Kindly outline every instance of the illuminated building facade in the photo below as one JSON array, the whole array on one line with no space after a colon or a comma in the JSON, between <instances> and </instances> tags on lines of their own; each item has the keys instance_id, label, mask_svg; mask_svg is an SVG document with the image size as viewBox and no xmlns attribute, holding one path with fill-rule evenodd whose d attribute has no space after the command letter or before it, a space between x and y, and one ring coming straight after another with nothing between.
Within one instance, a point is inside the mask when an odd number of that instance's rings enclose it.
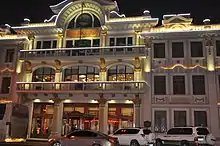
<instances>
[{"instance_id":1,"label":"illuminated building facade","mask_svg":"<svg viewBox=\"0 0 220 146\"><path fill-rule=\"evenodd\" d=\"M119 14L117 3L106 0L92 0L79 1L66 0L50 7L55 15L41 23L32 23L26 18L21 26L11 28L18 34L2 33L0 43L6 53L11 49L15 50L12 63L8 63L2 60L1 69L2 88L7 88L3 82L7 76L12 80L7 96L12 98L11 100L27 104L30 108L30 120L28 132L28 138L45 138L52 134L62 135L68 133L73 127L97 130L107 133L111 133L116 129L120 127L143 126L145 121L152 121L151 129L157 133L161 133L174 126L197 125L208 126L216 137L220 136L219 129L219 111L218 104L219 100L220 62L220 39L219 35L220 25L211 25L208 20L204 20L204 25L193 25L190 14L164 15L162 25L157 27L159 19L152 18L149 11L144 11L142 16L134 17L128 17ZM10 43L8 49L4 43ZM3 58L8 55L1 54Z\"/></svg>"}]
</instances>

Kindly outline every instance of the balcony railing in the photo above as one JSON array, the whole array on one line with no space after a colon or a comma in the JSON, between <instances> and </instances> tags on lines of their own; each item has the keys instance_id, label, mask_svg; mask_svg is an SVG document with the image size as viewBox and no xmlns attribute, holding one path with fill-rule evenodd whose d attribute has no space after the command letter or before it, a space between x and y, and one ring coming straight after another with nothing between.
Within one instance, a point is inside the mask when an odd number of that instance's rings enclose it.
<instances>
[{"instance_id":1,"label":"balcony railing","mask_svg":"<svg viewBox=\"0 0 220 146\"><path fill-rule=\"evenodd\" d=\"M126 55L127 56L131 55L132 56L136 55L141 56L145 56L147 52L145 47L144 45L141 45L137 46L118 46L100 47L95 47L77 48L69 48L51 49L43 49L25 50L20 50L20 59L31 59L45 57L83 57L88 56L92 57L111 56L122 56Z\"/></svg>"},{"instance_id":2,"label":"balcony railing","mask_svg":"<svg viewBox=\"0 0 220 146\"><path fill-rule=\"evenodd\" d=\"M130 81L123 82L119 81L99 81L97 82L17 82L17 92L21 92L40 93L144 93L147 85L147 83L143 81L140 82Z\"/></svg>"}]
</instances>

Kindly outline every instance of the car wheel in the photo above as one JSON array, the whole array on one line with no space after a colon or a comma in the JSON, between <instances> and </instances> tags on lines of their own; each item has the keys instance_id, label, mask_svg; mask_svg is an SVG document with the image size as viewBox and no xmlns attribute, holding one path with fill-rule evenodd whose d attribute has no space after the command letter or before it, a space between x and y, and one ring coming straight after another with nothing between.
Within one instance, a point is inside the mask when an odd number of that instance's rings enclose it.
<instances>
[{"instance_id":1,"label":"car wheel","mask_svg":"<svg viewBox=\"0 0 220 146\"><path fill-rule=\"evenodd\" d=\"M181 146L189 146L189 143L186 141L182 141L181 144Z\"/></svg>"},{"instance_id":2,"label":"car wheel","mask_svg":"<svg viewBox=\"0 0 220 146\"><path fill-rule=\"evenodd\" d=\"M94 144L91 146L102 146L99 144Z\"/></svg>"},{"instance_id":3,"label":"car wheel","mask_svg":"<svg viewBox=\"0 0 220 146\"><path fill-rule=\"evenodd\" d=\"M160 139L156 139L156 144L154 145L158 146L162 146L163 145Z\"/></svg>"},{"instance_id":4,"label":"car wheel","mask_svg":"<svg viewBox=\"0 0 220 146\"><path fill-rule=\"evenodd\" d=\"M130 142L130 146L140 146L137 140L133 140Z\"/></svg>"},{"instance_id":5,"label":"car wheel","mask_svg":"<svg viewBox=\"0 0 220 146\"><path fill-rule=\"evenodd\" d=\"M57 142L56 142L51 145L52 146L62 146L61 143Z\"/></svg>"}]
</instances>

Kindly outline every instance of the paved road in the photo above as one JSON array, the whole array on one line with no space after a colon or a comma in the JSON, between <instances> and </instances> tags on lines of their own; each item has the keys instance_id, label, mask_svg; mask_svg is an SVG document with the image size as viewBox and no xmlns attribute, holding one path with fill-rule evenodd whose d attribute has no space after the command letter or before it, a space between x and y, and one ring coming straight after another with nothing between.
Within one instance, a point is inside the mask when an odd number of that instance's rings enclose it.
<instances>
[{"instance_id":1,"label":"paved road","mask_svg":"<svg viewBox=\"0 0 220 146\"><path fill-rule=\"evenodd\" d=\"M20 143L19 144L17 143L12 144L14 143L8 143L6 144L0 143L0 146L47 146L49 145L45 142L26 142L24 143ZM219 141L216 145L216 146L220 146L220 142Z\"/></svg>"}]
</instances>

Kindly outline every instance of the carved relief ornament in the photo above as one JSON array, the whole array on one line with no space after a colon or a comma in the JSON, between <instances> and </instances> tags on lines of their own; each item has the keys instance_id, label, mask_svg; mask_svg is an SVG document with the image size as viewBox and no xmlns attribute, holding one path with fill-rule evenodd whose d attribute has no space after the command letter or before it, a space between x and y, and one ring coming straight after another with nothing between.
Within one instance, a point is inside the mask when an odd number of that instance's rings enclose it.
<instances>
[{"instance_id":1,"label":"carved relief ornament","mask_svg":"<svg viewBox=\"0 0 220 146\"><path fill-rule=\"evenodd\" d=\"M25 61L24 64L25 72L27 73L31 73L32 71L32 65L30 61Z\"/></svg>"},{"instance_id":2,"label":"carved relief ornament","mask_svg":"<svg viewBox=\"0 0 220 146\"><path fill-rule=\"evenodd\" d=\"M106 72L107 68L106 70L106 63L104 58L100 58L100 72Z\"/></svg>"},{"instance_id":3,"label":"carved relief ornament","mask_svg":"<svg viewBox=\"0 0 220 146\"><path fill-rule=\"evenodd\" d=\"M136 73L137 72L141 71L141 61L139 57L135 57L135 66L134 64L135 68Z\"/></svg>"},{"instance_id":4,"label":"carved relief ornament","mask_svg":"<svg viewBox=\"0 0 220 146\"><path fill-rule=\"evenodd\" d=\"M59 73L62 71L61 62L60 60L55 60L54 63L55 61L56 72Z\"/></svg>"}]
</instances>

